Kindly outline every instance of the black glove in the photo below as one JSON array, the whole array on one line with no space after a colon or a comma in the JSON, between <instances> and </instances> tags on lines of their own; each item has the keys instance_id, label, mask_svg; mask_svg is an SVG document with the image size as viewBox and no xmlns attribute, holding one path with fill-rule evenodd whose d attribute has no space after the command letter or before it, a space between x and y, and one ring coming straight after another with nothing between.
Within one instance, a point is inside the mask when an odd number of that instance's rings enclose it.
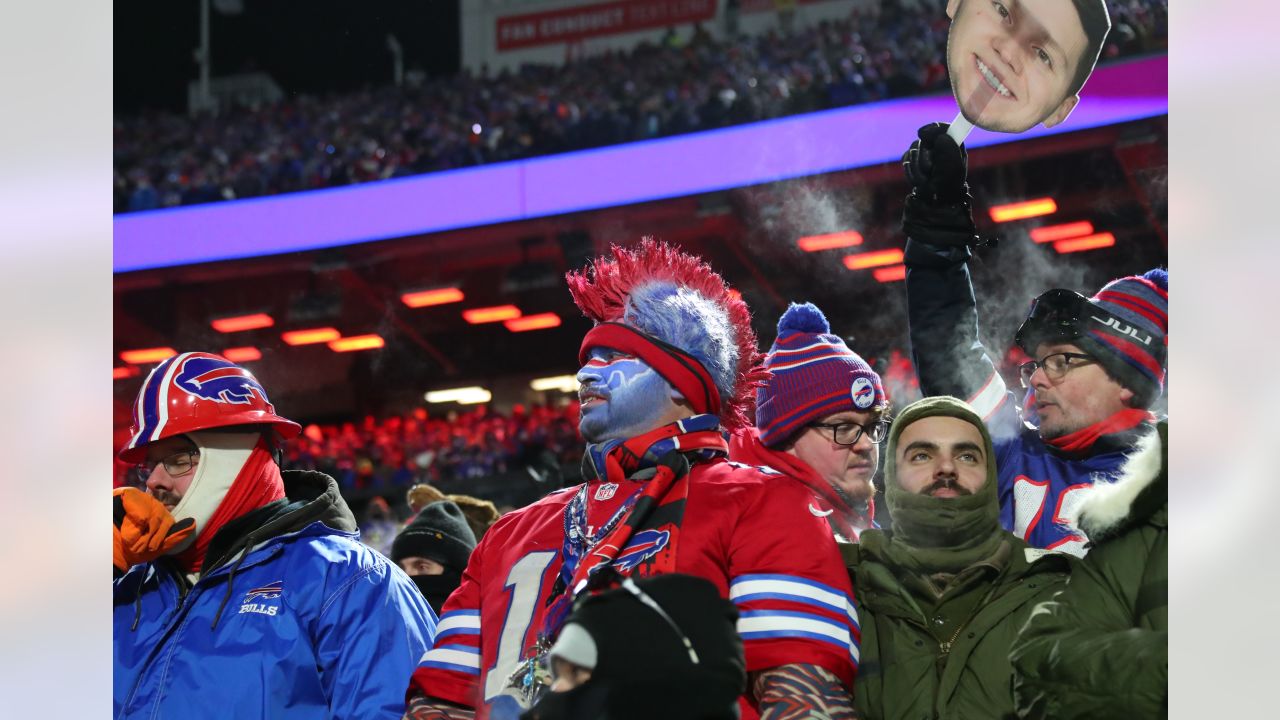
<instances>
[{"instance_id":1,"label":"black glove","mask_svg":"<svg viewBox=\"0 0 1280 720\"><path fill-rule=\"evenodd\" d=\"M907 237L938 246L967 246L976 244L979 240L971 209L971 201L966 180L967 172L967 152L946 134L948 123L933 123L919 128L918 138L903 156L904 172L913 189L905 204L902 227Z\"/></svg>"},{"instance_id":2,"label":"black glove","mask_svg":"<svg viewBox=\"0 0 1280 720\"><path fill-rule=\"evenodd\" d=\"M967 151L962 145L958 145L947 133L948 123L931 123L918 129L918 138L904 154L903 163L907 179L912 186L914 194L934 203L949 203L960 202L968 199L967 172Z\"/></svg>"}]
</instances>

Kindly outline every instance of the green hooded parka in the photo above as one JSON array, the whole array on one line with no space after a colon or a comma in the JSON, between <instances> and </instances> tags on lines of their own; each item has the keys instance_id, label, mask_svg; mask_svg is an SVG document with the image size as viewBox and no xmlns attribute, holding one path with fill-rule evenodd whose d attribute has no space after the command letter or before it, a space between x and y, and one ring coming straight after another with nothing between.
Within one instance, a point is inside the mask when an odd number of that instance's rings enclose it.
<instances>
[{"instance_id":1,"label":"green hooded parka","mask_svg":"<svg viewBox=\"0 0 1280 720\"><path fill-rule=\"evenodd\" d=\"M1095 485L1081 504L1077 525L1090 540L1089 551L1058 598L1035 609L1011 655L1016 670L1014 690L1020 718L1122 718L1130 720L1168 716L1168 689L1167 422L1161 422L1126 462L1116 483Z\"/></svg>"},{"instance_id":2,"label":"green hooded parka","mask_svg":"<svg viewBox=\"0 0 1280 720\"><path fill-rule=\"evenodd\" d=\"M995 719L1013 717L1012 670L1008 655L1017 633L1034 607L1062 588L1075 558L1033 549L1000 527L996 475L990 437L980 418L962 400L941 396L924 399L904 409L891 428L886 455L886 504L895 523L893 532L865 530L858 545L841 545L857 592L862 654L853 699L861 717L871 720ZM988 465L986 483L972 496L941 498L908 494L896 482L897 444L904 428L921 419L938 415L956 417L976 426L982 436Z\"/></svg>"}]
</instances>

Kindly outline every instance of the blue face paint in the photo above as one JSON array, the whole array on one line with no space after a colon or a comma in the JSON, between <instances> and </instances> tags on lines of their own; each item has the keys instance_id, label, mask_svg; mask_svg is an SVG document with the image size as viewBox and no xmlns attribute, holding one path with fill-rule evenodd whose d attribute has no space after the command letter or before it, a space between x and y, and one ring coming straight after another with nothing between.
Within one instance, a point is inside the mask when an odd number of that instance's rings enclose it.
<instances>
[{"instance_id":1,"label":"blue face paint","mask_svg":"<svg viewBox=\"0 0 1280 720\"><path fill-rule=\"evenodd\" d=\"M587 362L576 375L580 385L579 396L582 401L579 428L582 435L589 443L598 443L606 440L629 439L654 429L665 423L664 419L674 403L671 398L672 388L653 368L639 358L606 348L597 347L589 350Z\"/></svg>"}]
</instances>

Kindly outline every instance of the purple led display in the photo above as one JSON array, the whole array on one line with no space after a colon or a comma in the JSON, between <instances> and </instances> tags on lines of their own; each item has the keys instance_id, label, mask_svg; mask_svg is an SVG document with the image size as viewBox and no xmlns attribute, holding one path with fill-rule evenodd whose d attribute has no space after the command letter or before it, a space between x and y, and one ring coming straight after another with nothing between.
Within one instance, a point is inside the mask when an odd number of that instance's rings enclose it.
<instances>
[{"instance_id":1,"label":"purple led display","mask_svg":"<svg viewBox=\"0 0 1280 720\"><path fill-rule=\"evenodd\" d=\"M322 248L676 197L873 165L897 160L919 126L934 121L949 121L956 113L953 97L947 95L868 104L669 138L339 188L115 216L113 272L121 272ZM1166 55L1097 68L1074 113L1060 126L1010 135L975 129L966 142L969 149L1168 114Z\"/></svg>"}]
</instances>

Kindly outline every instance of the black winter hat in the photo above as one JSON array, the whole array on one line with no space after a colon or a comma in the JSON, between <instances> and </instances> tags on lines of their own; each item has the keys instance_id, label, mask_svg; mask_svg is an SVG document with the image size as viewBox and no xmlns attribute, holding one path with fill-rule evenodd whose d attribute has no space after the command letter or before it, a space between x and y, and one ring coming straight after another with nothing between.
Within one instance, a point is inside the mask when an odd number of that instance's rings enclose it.
<instances>
[{"instance_id":1,"label":"black winter hat","mask_svg":"<svg viewBox=\"0 0 1280 720\"><path fill-rule=\"evenodd\" d=\"M737 698L745 691L746 671L742 642L735 627L739 615L733 603L721 597L714 584L702 578L674 573L636 580L633 586L657 603L669 620L626 587L620 587L579 601L561 633L589 635L589 641L570 642L567 648L558 641L550 654L578 664L593 660L591 678L578 693L550 693L545 708L531 716L549 718L606 717L612 720L661 717L665 720L736 718ZM695 664L684 642L686 637L698 657ZM585 659L581 654L584 644L587 649ZM566 702L573 707L556 708Z\"/></svg>"},{"instance_id":2,"label":"black winter hat","mask_svg":"<svg viewBox=\"0 0 1280 720\"><path fill-rule=\"evenodd\" d=\"M447 567L460 572L465 569L470 555L477 543L475 536L458 505L449 501L440 501L426 505L394 540L391 551L391 559L398 563L406 557L423 557L434 560Z\"/></svg>"}]
</instances>

